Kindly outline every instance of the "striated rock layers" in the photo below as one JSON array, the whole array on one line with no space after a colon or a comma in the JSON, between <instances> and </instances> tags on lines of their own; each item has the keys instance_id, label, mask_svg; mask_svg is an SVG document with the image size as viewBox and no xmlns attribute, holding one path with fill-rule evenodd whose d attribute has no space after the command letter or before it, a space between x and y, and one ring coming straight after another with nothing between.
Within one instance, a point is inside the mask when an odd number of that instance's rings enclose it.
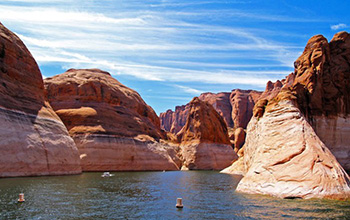
<instances>
[{"instance_id":1,"label":"striated rock layers","mask_svg":"<svg viewBox=\"0 0 350 220\"><path fill-rule=\"evenodd\" d=\"M205 93L201 94L198 98L203 101L205 101L212 105L217 112L222 116L227 126L231 128L246 127L252 115L252 111L254 106L256 102L260 97L261 93L253 90L241 90L237 89L228 94L224 92L215 94L213 93ZM172 110L168 110L164 113L160 114L161 127L165 130L175 134L179 132L186 123L186 119L189 113L189 103L182 106L177 106L174 113Z\"/></svg>"},{"instance_id":2,"label":"striated rock layers","mask_svg":"<svg viewBox=\"0 0 350 220\"><path fill-rule=\"evenodd\" d=\"M163 136L160 127L159 119L153 109L145 103L137 92L125 86L115 79L109 73L96 69L80 69L82 70L71 69L64 73L53 77L45 79L45 86L47 90L49 101L68 129L69 133L74 140L79 150L80 154L83 171L103 171L107 170L111 171L144 170L178 170L181 163L176 155L176 147L168 145L159 141Z\"/></svg>"},{"instance_id":3,"label":"striated rock layers","mask_svg":"<svg viewBox=\"0 0 350 220\"><path fill-rule=\"evenodd\" d=\"M164 113L160 113L160 118L161 128L166 131L176 134L180 131L185 124L187 119L189 108L189 104L185 105L175 107L175 111L169 110L171 109L168 110Z\"/></svg>"},{"instance_id":4,"label":"striated rock layers","mask_svg":"<svg viewBox=\"0 0 350 220\"><path fill-rule=\"evenodd\" d=\"M180 147L183 164L182 169L188 169L193 170L197 169L206 170L220 170L230 165L238 157L230 145L226 124L222 118L212 106L206 102L200 100L199 98L195 97L189 104L189 114L185 125L177 135L178 141L181 142Z\"/></svg>"},{"instance_id":5,"label":"striated rock layers","mask_svg":"<svg viewBox=\"0 0 350 220\"><path fill-rule=\"evenodd\" d=\"M350 171L350 81L350 35L346 32L340 32L334 36L332 40L328 43L326 38L320 35L311 38L308 43L303 54L299 57L295 63L295 80L292 88L296 95L298 105L301 110L313 127L318 137L322 140L335 156L339 162L346 170Z\"/></svg>"},{"instance_id":6,"label":"striated rock layers","mask_svg":"<svg viewBox=\"0 0 350 220\"><path fill-rule=\"evenodd\" d=\"M286 83L274 97L259 100L254 109L254 116L248 125L246 142L244 146L243 158L224 171L232 173L242 171L244 175L236 190L242 192L268 194L286 198L315 198L350 199L350 178L341 165L348 169L350 144L349 136L350 132L350 122L349 118L350 104L350 35L345 32L340 32L329 42L321 35L315 36L310 39L303 53L296 61L294 73L287 77ZM243 170L241 165L243 161L244 166Z\"/></svg>"},{"instance_id":7,"label":"striated rock layers","mask_svg":"<svg viewBox=\"0 0 350 220\"><path fill-rule=\"evenodd\" d=\"M74 174L81 173L80 161L78 151L71 137L69 136L66 128L60 119L55 113L48 102L45 100L43 80L37 64L21 40L13 33L7 29L0 23L0 118L1 127L0 130L0 149L1 153L0 158L0 177L25 176L52 175Z\"/></svg>"},{"instance_id":8,"label":"striated rock layers","mask_svg":"<svg viewBox=\"0 0 350 220\"><path fill-rule=\"evenodd\" d=\"M231 116L233 121L234 127L234 128L243 127L241 128L246 128L252 116L253 107L258 100L262 92L258 92L253 90L244 90L236 89L231 92L230 99L230 103L232 107L232 111Z\"/></svg>"}]
</instances>

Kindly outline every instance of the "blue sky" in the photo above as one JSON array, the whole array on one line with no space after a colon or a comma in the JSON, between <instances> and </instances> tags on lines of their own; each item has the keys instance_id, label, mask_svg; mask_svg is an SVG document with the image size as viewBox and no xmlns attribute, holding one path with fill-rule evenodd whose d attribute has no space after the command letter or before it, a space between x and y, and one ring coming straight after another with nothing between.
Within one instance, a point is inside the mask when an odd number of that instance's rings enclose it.
<instances>
[{"instance_id":1,"label":"blue sky","mask_svg":"<svg viewBox=\"0 0 350 220\"><path fill-rule=\"evenodd\" d=\"M202 0L193 1L185 0L98 0L35 0L31 1L19 0L0 0L0 21L19 36L25 43L37 61L45 78L61 73L70 68L98 68L108 71L121 82L139 92L145 101L159 113L186 103L203 92L213 92L230 91L235 88L264 90L267 81L281 79L293 71L293 62L301 54L308 39L313 35L322 34L329 39L337 32L344 30L350 31L350 5L347 0L337 1L312 1L302 0L286 1L258 0L254 1L232 0L228 1Z\"/></svg>"}]
</instances>

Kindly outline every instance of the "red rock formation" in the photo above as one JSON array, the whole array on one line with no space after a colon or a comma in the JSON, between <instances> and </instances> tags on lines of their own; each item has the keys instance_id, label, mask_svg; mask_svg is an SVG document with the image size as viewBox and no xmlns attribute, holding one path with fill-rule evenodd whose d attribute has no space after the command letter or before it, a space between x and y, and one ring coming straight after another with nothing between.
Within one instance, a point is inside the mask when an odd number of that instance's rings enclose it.
<instances>
[{"instance_id":1,"label":"red rock formation","mask_svg":"<svg viewBox=\"0 0 350 220\"><path fill-rule=\"evenodd\" d=\"M253 117L249 124L244 152L243 160L245 172L244 177L239 184L237 188L238 192L268 194L284 198L317 198L350 199L350 188L348 184L350 180L348 176L332 154L317 136L313 129L304 117L298 108L294 106L293 101L287 100L282 100L276 105L268 106L262 118ZM239 163L236 163L236 170L240 171Z\"/></svg>"},{"instance_id":2,"label":"red rock formation","mask_svg":"<svg viewBox=\"0 0 350 220\"><path fill-rule=\"evenodd\" d=\"M259 98L261 94L262 93L252 90L242 90L236 89L238 90L233 90L230 96L230 102L232 107L232 111L231 115L234 125L235 128L242 127L242 128L246 128L248 123L250 120L252 116L252 111L255 104Z\"/></svg>"},{"instance_id":3,"label":"red rock formation","mask_svg":"<svg viewBox=\"0 0 350 220\"><path fill-rule=\"evenodd\" d=\"M236 153L241 149L245 142L246 133L243 128L237 128L234 133L233 136L234 149Z\"/></svg>"},{"instance_id":4,"label":"red rock formation","mask_svg":"<svg viewBox=\"0 0 350 220\"><path fill-rule=\"evenodd\" d=\"M295 72L286 78L285 84L276 95L260 100L254 108L254 116L248 126L246 143L244 147L244 170L245 176L239 184L237 190L243 192L269 194L282 197L321 198L350 199L350 182L349 177L344 171L341 165L349 170L350 146L349 132L350 128L349 112L350 102L350 35L344 31L335 35L330 43L321 35L315 36L310 39L303 53L295 63ZM233 173L240 170L240 165L237 161L233 166L224 170Z\"/></svg>"},{"instance_id":5,"label":"red rock formation","mask_svg":"<svg viewBox=\"0 0 350 220\"><path fill-rule=\"evenodd\" d=\"M137 92L125 86L112 77L109 73L96 69L85 69L79 70L71 69L64 73L53 77L45 79L45 86L47 90L49 101L68 129L69 133L73 138L76 143L81 155L82 161L83 171L121 170L177 170L180 164L176 164L178 161L174 147L159 143L159 140L164 137L160 129L159 119L152 108L145 103Z\"/></svg>"},{"instance_id":6,"label":"red rock formation","mask_svg":"<svg viewBox=\"0 0 350 220\"><path fill-rule=\"evenodd\" d=\"M81 172L79 156L78 151L73 141L69 136L67 130L59 118L52 109L50 105L45 99L43 82L41 74L37 64L21 40L13 33L7 29L0 22L0 72L1 76L0 81L0 122L2 125L0 131L0 149L1 153L0 160L0 177L15 176L60 175L67 174L76 174Z\"/></svg>"},{"instance_id":7,"label":"red rock formation","mask_svg":"<svg viewBox=\"0 0 350 220\"><path fill-rule=\"evenodd\" d=\"M169 109L166 113L162 113L160 114L160 118L161 128L166 131L168 131L174 134L177 134L182 128L185 125L188 114L189 106L187 103L187 105L177 106L176 105L175 112Z\"/></svg>"},{"instance_id":8,"label":"red rock formation","mask_svg":"<svg viewBox=\"0 0 350 220\"><path fill-rule=\"evenodd\" d=\"M241 127L245 128L249 121L252 115L252 110L256 101L260 98L261 93L253 90L241 90L237 89L232 91L231 93L204 93L199 96L199 100L205 101L212 105L218 113L222 116L228 127L234 128ZM170 131L171 133L175 134L180 131L185 124L187 116L188 116L189 104L181 106L177 106L174 113L172 109L160 114L161 127L166 131Z\"/></svg>"},{"instance_id":9,"label":"red rock formation","mask_svg":"<svg viewBox=\"0 0 350 220\"><path fill-rule=\"evenodd\" d=\"M334 36L330 43L322 36L318 35L310 39L303 53L295 63L295 79L291 89L295 94L298 107L304 114L315 130L316 133L337 158L340 163L345 169L350 171L350 136L349 134L350 126L350 35L346 32L340 32Z\"/></svg>"},{"instance_id":10,"label":"red rock formation","mask_svg":"<svg viewBox=\"0 0 350 220\"><path fill-rule=\"evenodd\" d=\"M227 127L234 127L233 121L231 117L232 107L230 101L229 103L230 97L230 93L224 92L223 92L215 94L216 93L204 93L199 96L199 100L205 101L213 106L214 108L224 120L226 123Z\"/></svg>"},{"instance_id":11,"label":"red rock formation","mask_svg":"<svg viewBox=\"0 0 350 220\"><path fill-rule=\"evenodd\" d=\"M178 134L178 139L181 143L180 145L183 164L183 169L192 169L219 170L230 165L237 156L230 145L230 141L228 136L226 124L222 118L212 106L206 102L200 100L199 98L195 97L189 104L189 114L185 125Z\"/></svg>"}]
</instances>

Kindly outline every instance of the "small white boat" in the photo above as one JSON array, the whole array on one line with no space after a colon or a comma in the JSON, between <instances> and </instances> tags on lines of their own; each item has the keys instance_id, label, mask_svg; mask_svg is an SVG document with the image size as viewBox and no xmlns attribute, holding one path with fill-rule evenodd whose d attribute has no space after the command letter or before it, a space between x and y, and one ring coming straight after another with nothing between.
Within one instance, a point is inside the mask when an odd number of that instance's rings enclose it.
<instances>
[{"instance_id":1,"label":"small white boat","mask_svg":"<svg viewBox=\"0 0 350 220\"><path fill-rule=\"evenodd\" d=\"M100 176L103 177L110 177L115 175L113 174L108 173L110 172L105 172Z\"/></svg>"}]
</instances>

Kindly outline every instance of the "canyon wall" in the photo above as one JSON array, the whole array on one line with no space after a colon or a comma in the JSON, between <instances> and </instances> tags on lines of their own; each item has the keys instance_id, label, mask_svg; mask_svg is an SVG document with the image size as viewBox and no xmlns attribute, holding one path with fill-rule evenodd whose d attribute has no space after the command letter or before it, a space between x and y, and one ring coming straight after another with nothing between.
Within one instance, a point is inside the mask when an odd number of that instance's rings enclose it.
<instances>
[{"instance_id":1,"label":"canyon wall","mask_svg":"<svg viewBox=\"0 0 350 220\"><path fill-rule=\"evenodd\" d=\"M115 79L107 72L96 69L70 69L65 73L45 79L45 85L50 103L65 124L71 136L79 149L83 171L103 171L107 170L111 171L144 170L177 170L181 166L181 162L177 156L177 150L178 146L166 144L160 140L166 138L160 127L159 119L153 109L145 103L139 94L135 91L125 86Z\"/></svg>"},{"instance_id":2,"label":"canyon wall","mask_svg":"<svg viewBox=\"0 0 350 220\"><path fill-rule=\"evenodd\" d=\"M81 173L79 154L77 149L65 126L46 100L43 81L40 71L37 64L28 50L23 43L16 35L6 28L0 23L0 118L0 122L2 125L0 129L0 149L1 153L0 158L0 177L25 176L53 175L76 174Z\"/></svg>"},{"instance_id":3,"label":"canyon wall","mask_svg":"<svg viewBox=\"0 0 350 220\"><path fill-rule=\"evenodd\" d=\"M212 105L195 97L189 104L189 114L185 125L177 134L178 141L180 142L181 156L183 163L182 169L185 170L189 169L192 170L220 170L230 165L238 157L231 146L225 121L223 119L213 107Z\"/></svg>"},{"instance_id":4,"label":"canyon wall","mask_svg":"<svg viewBox=\"0 0 350 220\"><path fill-rule=\"evenodd\" d=\"M224 92L215 94L216 93L205 93L201 94L198 98L203 101L205 101L212 105L217 112L222 116L227 126L231 128L237 128L239 127L246 128L247 125L252 115L252 112L254 105L259 98L262 93L252 90L243 90L237 89L229 93ZM164 113L160 113L161 128L165 130L175 134L180 131L185 124L188 113L189 107L189 103L182 106L177 106L174 111L168 110Z\"/></svg>"},{"instance_id":5,"label":"canyon wall","mask_svg":"<svg viewBox=\"0 0 350 220\"><path fill-rule=\"evenodd\" d=\"M261 98L254 107L253 116L248 126L246 141L241 158L230 167L222 171L229 173L243 173L244 177L237 187L237 191L251 193L269 194L285 198L317 198L350 199L350 178L343 168L349 170L350 146L348 138L350 123L349 119L350 101L349 97L350 85L350 35L345 32L340 32L329 42L321 35L314 36L308 42L303 53L294 64L296 70L287 77L277 91Z\"/></svg>"}]
</instances>

